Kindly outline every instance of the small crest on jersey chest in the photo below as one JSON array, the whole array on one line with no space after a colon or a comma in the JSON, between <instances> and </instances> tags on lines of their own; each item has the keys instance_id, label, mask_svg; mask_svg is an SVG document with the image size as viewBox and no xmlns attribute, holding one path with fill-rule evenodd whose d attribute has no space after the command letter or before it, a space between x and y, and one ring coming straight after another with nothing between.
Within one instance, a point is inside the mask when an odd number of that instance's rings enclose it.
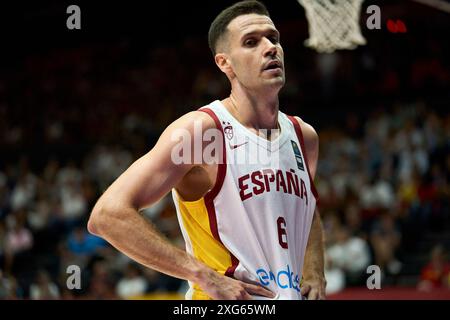
<instances>
[{"instance_id":1,"label":"small crest on jersey chest","mask_svg":"<svg viewBox=\"0 0 450 320\"><path fill-rule=\"evenodd\" d=\"M234 135L233 131L233 127L231 126L229 122L222 121L222 123L224 127L223 131L224 131L225 136L230 140L232 139Z\"/></svg>"},{"instance_id":2,"label":"small crest on jersey chest","mask_svg":"<svg viewBox=\"0 0 450 320\"><path fill-rule=\"evenodd\" d=\"M291 139L291 143L296 160L298 169L304 171L304 164L302 156L299 148L296 142L292 140Z\"/></svg>"}]
</instances>

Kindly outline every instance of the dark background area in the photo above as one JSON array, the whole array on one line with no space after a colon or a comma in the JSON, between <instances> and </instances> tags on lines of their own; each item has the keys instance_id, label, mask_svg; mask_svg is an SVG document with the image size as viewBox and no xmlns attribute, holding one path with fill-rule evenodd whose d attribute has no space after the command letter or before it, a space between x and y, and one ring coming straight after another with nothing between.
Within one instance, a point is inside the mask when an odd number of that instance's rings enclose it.
<instances>
[{"instance_id":1,"label":"dark background area","mask_svg":"<svg viewBox=\"0 0 450 320\"><path fill-rule=\"evenodd\" d=\"M40 1L38 2L18 2L3 4L1 12L2 16L0 33L2 38L1 65L2 69L7 72L23 65L24 59L32 55L43 56L63 50L91 45L96 47L126 43L129 49L124 58L136 64L146 59L147 51L151 48L182 43L187 38L196 38L203 54L207 49L207 31L213 18L225 6L234 1L195 2L179 1L149 2L135 1L131 3L102 1L78 1L82 14L82 30L68 30L65 26L67 17L66 8L73 2L55 1ZM445 59L450 53L445 41L449 28L449 14L412 1L365 1L361 18L362 32L368 41L367 45L350 52L343 51L339 53L344 60L349 60L344 68L349 68L360 77L348 79L343 83L337 83L338 87L331 98L332 104L319 101L320 107L324 107L330 121L334 122L337 116L353 108L360 109L360 104L368 100L383 102L387 99L415 99L423 97L449 98L442 86L431 83L416 90L410 86L411 74L411 64L418 59L426 59L432 57L440 62L442 68L448 70L449 62ZM304 47L302 43L308 36L308 30L303 8L295 1L265 1L274 21L282 32L287 62L291 61L297 67L295 71L288 71L287 75L295 72L308 79L308 85L317 92L321 81L308 67L317 58L315 52ZM399 74L399 91L380 96L376 86L373 82L382 80L373 73L361 73L356 65L365 53L370 53L378 65L388 68ZM365 26L367 15L364 10L368 4L378 4L381 8L382 20L382 30L368 30ZM308 104L302 111L314 116L320 113L321 123L330 124L324 119L323 108L310 108L318 103L316 94L311 94L301 98ZM386 24L387 19L402 19L408 27L408 34L394 34L387 31ZM360 94L354 90L354 82L361 82L361 85L374 85L371 91ZM207 54L203 56L191 57L188 63L194 59L214 68L213 60ZM446 110L444 105L437 103L436 107L440 110ZM176 59L186 59L181 53Z\"/></svg>"}]
</instances>

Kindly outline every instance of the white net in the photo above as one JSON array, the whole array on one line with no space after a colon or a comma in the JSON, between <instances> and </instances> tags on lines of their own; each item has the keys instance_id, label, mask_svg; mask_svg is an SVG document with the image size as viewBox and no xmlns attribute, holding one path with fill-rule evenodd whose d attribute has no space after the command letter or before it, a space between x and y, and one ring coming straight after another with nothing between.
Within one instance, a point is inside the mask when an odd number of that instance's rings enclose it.
<instances>
[{"instance_id":1,"label":"white net","mask_svg":"<svg viewBox=\"0 0 450 320\"><path fill-rule=\"evenodd\" d=\"M305 45L314 49L321 53L330 53L336 50L343 49L354 49L359 45L363 45L367 42L362 35L359 25L359 21L361 5L364 0L297 0L305 9L307 19L309 26L309 39L305 40Z\"/></svg>"}]
</instances>

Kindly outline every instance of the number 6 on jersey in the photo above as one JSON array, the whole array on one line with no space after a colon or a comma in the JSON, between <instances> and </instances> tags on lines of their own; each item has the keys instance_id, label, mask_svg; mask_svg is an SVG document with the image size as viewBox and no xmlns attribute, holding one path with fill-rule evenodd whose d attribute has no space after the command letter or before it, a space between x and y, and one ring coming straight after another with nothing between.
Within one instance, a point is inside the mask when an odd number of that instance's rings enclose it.
<instances>
[{"instance_id":1,"label":"number 6 on jersey","mask_svg":"<svg viewBox=\"0 0 450 320\"><path fill-rule=\"evenodd\" d=\"M287 236L286 229L286 222L284 218L283 217L279 217L277 220L278 238L280 246L285 249L288 249Z\"/></svg>"}]
</instances>

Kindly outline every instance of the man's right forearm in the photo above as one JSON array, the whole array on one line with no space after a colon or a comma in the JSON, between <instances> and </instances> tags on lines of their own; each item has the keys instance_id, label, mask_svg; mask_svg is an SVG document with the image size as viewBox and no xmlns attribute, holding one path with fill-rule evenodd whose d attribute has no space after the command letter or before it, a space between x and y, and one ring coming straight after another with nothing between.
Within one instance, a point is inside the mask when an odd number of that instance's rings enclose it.
<instances>
[{"instance_id":1,"label":"man's right forearm","mask_svg":"<svg viewBox=\"0 0 450 320\"><path fill-rule=\"evenodd\" d=\"M182 250L170 243L154 226L151 222L147 220L133 208L107 209L102 208L98 203L92 213L88 224L88 228L90 232L103 238L116 248L134 260L148 267L169 275L197 283L201 282L206 273L213 271L211 269Z\"/></svg>"},{"instance_id":2,"label":"man's right forearm","mask_svg":"<svg viewBox=\"0 0 450 320\"><path fill-rule=\"evenodd\" d=\"M91 233L101 236L119 250L134 260L148 267L177 278L188 280L199 285L204 292L213 299L251 299L250 293L273 298L274 294L261 286L246 283L220 274L172 244L160 234L152 224L139 214L137 210L132 208L111 209L111 203L108 209L102 209L98 203L92 213L87 227Z\"/></svg>"}]
</instances>

